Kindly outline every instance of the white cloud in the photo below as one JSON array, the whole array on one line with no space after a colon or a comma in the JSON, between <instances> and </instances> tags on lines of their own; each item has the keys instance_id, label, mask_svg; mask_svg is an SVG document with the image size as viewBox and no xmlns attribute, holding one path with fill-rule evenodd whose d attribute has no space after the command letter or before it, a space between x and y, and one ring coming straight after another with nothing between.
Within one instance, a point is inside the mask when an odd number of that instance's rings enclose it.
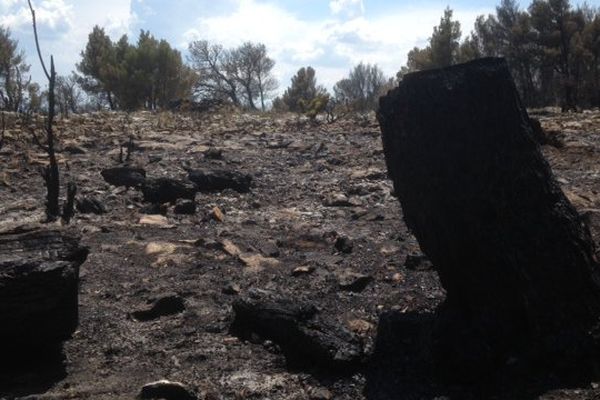
<instances>
[{"instance_id":1,"label":"white cloud","mask_svg":"<svg viewBox=\"0 0 600 400\"><path fill-rule=\"evenodd\" d=\"M185 44L197 39L204 39L229 47L236 46L245 41L261 42L266 45L270 56L276 60L275 75L279 78L281 91L289 85L289 79L300 67L310 65L316 69L319 82L330 88L347 74L351 67L361 61L379 65L388 76L393 76L406 61L406 54L415 46L423 46L432 32L433 26L438 25L443 8L407 8L376 17L368 18L361 16L346 19L328 18L310 21L303 20L277 6L252 0L240 0L236 10L231 14L213 17L202 17L194 24L199 28L191 29L184 35ZM489 9L460 11L456 10L454 15L461 23L463 32L469 32L477 15L489 13ZM337 0L330 3L331 8L359 4L362 8L362 1L350 0Z\"/></svg>"},{"instance_id":2,"label":"white cloud","mask_svg":"<svg viewBox=\"0 0 600 400\"><path fill-rule=\"evenodd\" d=\"M32 2L35 10L42 52L45 58L53 53L58 74L66 75L75 69L75 65L80 59L80 53L84 48L87 42L87 38L94 25L103 26L112 39L116 39L122 35L131 33L130 28L136 17L131 11L130 2L121 0L104 0L100 2L93 0L45 0ZM31 25L31 15L26 1L1 0L4 11L0 17L0 25L6 26L11 29L13 36L19 41L19 45L26 51L28 63L32 65L33 78L42 84L44 80L35 50Z\"/></svg>"},{"instance_id":3,"label":"white cloud","mask_svg":"<svg viewBox=\"0 0 600 400\"><path fill-rule=\"evenodd\" d=\"M339 14L344 13L352 17L363 14L365 10L363 0L331 0L329 4L330 9L333 14Z\"/></svg>"},{"instance_id":4,"label":"white cloud","mask_svg":"<svg viewBox=\"0 0 600 400\"><path fill-rule=\"evenodd\" d=\"M45 0L38 5L34 4L37 25L41 29L45 27L53 31L64 31L68 30L72 27L73 17L73 13L72 6L68 4L63 0ZM9 11L0 16L0 25L2 25L15 30L31 26L31 14L27 5L20 2L9 0L3 0L3 6Z\"/></svg>"}]
</instances>

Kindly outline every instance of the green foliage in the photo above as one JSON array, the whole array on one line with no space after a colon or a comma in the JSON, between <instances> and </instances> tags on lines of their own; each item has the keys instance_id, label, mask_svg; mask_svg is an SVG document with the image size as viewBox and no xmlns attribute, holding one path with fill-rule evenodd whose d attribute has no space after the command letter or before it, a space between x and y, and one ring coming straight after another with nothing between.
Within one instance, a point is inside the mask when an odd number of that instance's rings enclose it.
<instances>
[{"instance_id":1,"label":"green foliage","mask_svg":"<svg viewBox=\"0 0 600 400\"><path fill-rule=\"evenodd\" d=\"M205 99L215 99L228 101L239 107L243 107L254 110L258 108L256 104L260 102L261 110L265 110L267 100L278 86L277 82L271 73L276 62L268 56L266 46L260 43L247 42L236 48L226 49L217 44L212 44L205 40L193 41L189 46L190 60L197 77L194 87L194 94L198 97Z\"/></svg>"},{"instance_id":2,"label":"green foliage","mask_svg":"<svg viewBox=\"0 0 600 400\"><path fill-rule=\"evenodd\" d=\"M25 57L23 51L18 51L18 42L12 38L9 30L0 26L0 110L17 111L28 107L25 103L27 99L27 94L32 81L28 75L30 67L25 61Z\"/></svg>"},{"instance_id":3,"label":"green foliage","mask_svg":"<svg viewBox=\"0 0 600 400\"><path fill-rule=\"evenodd\" d=\"M157 40L147 31L141 31L136 44L130 44L127 35L123 36L114 44L101 27L95 26L89 36L85 50L81 54L82 60L76 67L82 75L79 80L83 89L90 95L106 101L111 109L133 110L143 108L152 110L166 106L170 100L189 97L195 77L191 69L184 64L180 52L172 47L164 40Z\"/></svg>"},{"instance_id":4,"label":"green foliage","mask_svg":"<svg viewBox=\"0 0 600 400\"><path fill-rule=\"evenodd\" d=\"M377 65L365 64L361 62L351 70L348 77L337 82L334 87L334 91L336 100L339 104L345 104L355 111L362 112L373 110L377 108L379 98L383 91L387 86L388 80Z\"/></svg>"},{"instance_id":5,"label":"green foliage","mask_svg":"<svg viewBox=\"0 0 600 400\"><path fill-rule=\"evenodd\" d=\"M447 8L439 26L435 28L428 46L423 49L415 48L408 53L407 63L397 74L399 80L408 72L443 66L458 62L463 62L482 57L493 56L506 58L518 88L526 105L537 106L559 103L565 110L573 110L582 106L600 106L600 10L584 5L575 9L567 0L533 0L527 10L520 10L518 0L501 0L494 15L479 16L471 33L458 45L460 37L460 26L451 20L452 12Z\"/></svg>"},{"instance_id":6,"label":"green foliage","mask_svg":"<svg viewBox=\"0 0 600 400\"><path fill-rule=\"evenodd\" d=\"M311 107L307 106L314 100L318 98L321 103L326 95L328 99L327 90L322 86L317 84L316 73L312 66L300 68L292 78L290 87L287 88L281 98L282 105L274 102L274 108L283 108L289 111L304 113Z\"/></svg>"},{"instance_id":7,"label":"green foliage","mask_svg":"<svg viewBox=\"0 0 600 400\"><path fill-rule=\"evenodd\" d=\"M302 98L299 101L299 105L305 115L310 119L314 121L319 114L325 111L328 105L330 99L329 94L325 93L321 93L309 100L306 100Z\"/></svg>"}]
</instances>

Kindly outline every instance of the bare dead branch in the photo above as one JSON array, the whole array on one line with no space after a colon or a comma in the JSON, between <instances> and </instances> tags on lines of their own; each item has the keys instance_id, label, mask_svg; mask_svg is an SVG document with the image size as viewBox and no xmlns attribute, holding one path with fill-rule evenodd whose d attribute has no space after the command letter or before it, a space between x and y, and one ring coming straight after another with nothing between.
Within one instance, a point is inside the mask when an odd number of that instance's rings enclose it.
<instances>
[{"instance_id":1,"label":"bare dead branch","mask_svg":"<svg viewBox=\"0 0 600 400\"><path fill-rule=\"evenodd\" d=\"M32 20L35 40L37 50L40 61L41 64L46 77L49 81L51 80L51 76L48 72L44 63L39 44L36 22L35 11L31 3L31 0L28 0L28 5L29 5L32 16Z\"/></svg>"}]
</instances>

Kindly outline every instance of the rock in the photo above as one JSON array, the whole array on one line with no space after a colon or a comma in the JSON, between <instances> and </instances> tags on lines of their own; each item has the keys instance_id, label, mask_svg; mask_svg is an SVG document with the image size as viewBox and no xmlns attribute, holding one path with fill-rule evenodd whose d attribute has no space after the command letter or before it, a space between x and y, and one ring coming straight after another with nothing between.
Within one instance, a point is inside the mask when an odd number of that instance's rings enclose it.
<instances>
[{"instance_id":1,"label":"rock","mask_svg":"<svg viewBox=\"0 0 600 400\"><path fill-rule=\"evenodd\" d=\"M80 213L85 214L89 214L91 213L99 215L106 213L107 211L104 205L97 198L89 197L84 197L76 199L76 208Z\"/></svg>"},{"instance_id":2,"label":"rock","mask_svg":"<svg viewBox=\"0 0 600 400\"><path fill-rule=\"evenodd\" d=\"M341 193L337 193L339 194L334 194L328 197L324 200L323 204L328 207L350 207L354 204L350 202L349 198L345 195Z\"/></svg>"},{"instance_id":3,"label":"rock","mask_svg":"<svg viewBox=\"0 0 600 400\"><path fill-rule=\"evenodd\" d=\"M261 242L258 246L259 249L262 254L268 257L278 257L280 256L280 252L279 248L275 242L269 241L263 241L265 242Z\"/></svg>"},{"instance_id":4,"label":"rock","mask_svg":"<svg viewBox=\"0 0 600 400\"><path fill-rule=\"evenodd\" d=\"M137 321L149 321L165 316L176 314L185 311L185 302L179 295L167 295L156 300L149 309L136 311L131 314Z\"/></svg>"},{"instance_id":5,"label":"rock","mask_svg":"<svg viewBox=\"0 0 600 400\"><path fill-rule=\"evenodd\" d=\"M88 249L79 245L79 237L67 235L55 230L24 229L0 233L0 354L16 353L34 347L51 346L69 338L78 325L78 299L79 267L87 259Z\"/></svg>"},{"instance_id":6,"label":"rock","mask_svg":"<svg viewBox=\"0 0 600 400\"><path fill-rule=\"evenodd\" d=\"M374 330L374 325L371 323L367 321L360 319L354 319L347 322L347 324L348 328L353 332L360 335L364 335L368 333L373 330Z\"/></svg>"},{"instance_id":7,"label":"rock","mask_svg":"<svg viewBox=\"0 0 600 400\"><path fill-rule=\"evenodd\" d=\"M191 215L195 214L196 210L196 204L194 200L188 200L178 199L174 208L174 213L177 214Z\"/></svg>"},{"instance_id":8,"label":"rock","mask_svg":"<svg viewBox=\"0 0 600 400\"><path fill-rule=\"evenodd\" d=\"M231 189L241 193L245 193L249 192L252 181L252 177L249 175L234 171L218 170L188 170L188 179L196 184L200 192L210 192L221 191L227 189Z\"/></svg>"},{"instance_id":9,"label":"rock","mask_svg":"<svg viewBox=\"0 0 600 400\"><path fill-rule=\"evenodd\" d=\"M115 167L102 170L101 175L106 182L114 186L137 187L141 186L146 181L146 174L145 170L141 168L125 167Z\"/></svg>"},{"instance_id":10,"label":"rock","mask_svg":"<svg viewBox=\"0 0 600 400\"><path fill-rule=\"evenodd\" d=\"M297 277L297 276L306 275L313 273L315 271L315 267L313 266L299 266L301 267L296 267L292 272L292 276Z\"/></svg>"},{"instance_id":11,"label":"rock","mask_svg":"<svg viewBox=\"0 0 600 400\"><path fill-rule=\"evenodd\" d=\"M336 274L339 286L342 290L354 292L360 292L364 290L369 283L373 281L373 279L371 276L359 273L354 272L349 270L345 270Z\"/></svg>"},{"instance_id":12,"label":"rock","mask_svg":"<svg viewBox=\"0 0 600 400\"><path fill-rule=\"evenodd\" d=\"M142 186L142 191L145 202L156 203L175 203L179 199L183 199L194 200L197 189L193 184L170 178L156 178L154 179L147 179Z\"/></svg>"},{"instance_id":13,"label":"rock","mask_svg":"<svg viewBox=\"0 0 600 400\"><path fill-rule=\"evenodd\" d=\"M352 253L353 247L353 243L351 239L346 236L339 236L336 240L335 244L335 248L339 251L343 253L348 254Z\"/></svg>"},{"instance_id":14,"label":"rock","mask_svg":"<svg viewBox=\"0 0 600 400\"><path fill-rule=\"evenodd\" d=\"M428 271L434 269L434 267L430 260L425 255L419 254L417 255L413 254L409 254L406 258L404 265L404 267L410 270L417 271Z\"/></svg>"},{"instance_id":15,"label":"rock","mask_svg":"<svg viewBox=\"0 0 600 400\"><path fill-rule=\"evenodd\" d=\"M310 400L329 400L333 399L333 395L332 394L328 389L324 388L311 388L309 391Z\"/></svg>"},{"instance_id":16,"label":"rock","mask_svg":"<svg viewBox=\"0 0 600 400\"><path fill-rule=\"evenodd\" d=\"M139 396L142 399L153 399L176 400L197 400L197 396L188 388L183 384L179 382L174 382L166 380L161 380L149 383L143 386Z\"/></svg>"},{"instance_id":17,"label":"rock","mask_svg":"<svg viewBox=\"0 0 600 400\"><path fill-rule=\"evenodd\" d=\"M254 271L259 271L267 267L275 267L279 265L279 261L275 258L265 257L260 254L246 253L238 254L238 258L245 264L245 266Z\"/></svg>"},{"instance_id":18,"label":"rock","mask_svg":"<svg viewBox=\"0 0 600 400\"><path fill-rule=\"evenodd\" d=\"M163 228L171 228L175 226L171 224L170 225L169 221L166 216L153 214L151 215L145 215L140 218L139 223L139 224L146 225L152 225L157 226Z\"/></svg>"},{"instance_id":19,"label":"rock","mask_svg":"<svg viewBox=\"0 0 600 400\"><path fill-rule=\"evenodd\" d=\"M363 360L364 353L361 343L356 336L343 327L323 321L320 317L315 306L299 299L290 299L282 298L270 293L254 291L247 297L236 300L233 304L234 318L231 328L231 332L243 339L256 335L263 339L271 340L280 347L290 365L314 367L315 365L324 368L346 370L358 367Z\"/></svg>"},{"instance_id":20,"label":"rock","mask_svg":"<svg viewBox=\"0 0 600 400\"><path fill-rule=\"evenodd\" d=\"M214 220L218 222L223 222L225 218L224 214L223 213L219 207L215 206L216 207L213 207L209 215Z\"/></svg>"},{"instance_id":21,"label":"rock","mask_svg":"<svg viewBox=\"0 0 600 400\"><path fill-rule=\"evenodd\" d=\"M234 295L239 293L240 291L241 290L239 285L234 283L232 283L230 282L225 285L222 290L222 293L229 295Z\"/></svg>"},{"instance_id":22,"label":"rock","mask_svg":"<svg viewBox=\"0 0 600 400\"><path fill-rule=\"evenodd\" d=\"M238 257L242 252L239 247L235 245L232 241L228 239L225 239L221 241L223 251L224 251L231 256Z\"/></svg>"},{"instance_id":23,"label":"rock","mask_svg":"<svg viewBox=\"0 0 600 400\"><path fill-rule=\"evenodd\" d=\"M516 355L568 374L586 370L593 363L589 354L597 354L598 344L589 332L597 323L600 312L600 271L594 257L594 246L589 232L561 190L534 139L529 118L521 103L505 60L488 58L439 70L432 70L406 75L398 87L381 98L378 118L381 126L386 163L408 227L415 235L421 248L435 266L447 294L446 302L438 309L433 338L433 343L438 369L450 380L475 380L499 367Z\"/></svg>"}]
</instances>

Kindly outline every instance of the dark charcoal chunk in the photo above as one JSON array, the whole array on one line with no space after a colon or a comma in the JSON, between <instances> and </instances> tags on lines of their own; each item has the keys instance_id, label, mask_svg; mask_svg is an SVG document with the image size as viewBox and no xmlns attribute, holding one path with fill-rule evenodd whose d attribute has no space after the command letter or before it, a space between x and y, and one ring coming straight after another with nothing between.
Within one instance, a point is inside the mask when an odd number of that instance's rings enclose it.
<instances>
[{"instance_id":1,"label":"dark charcoal chunk","mask_svg":"<svg viewBox=\"0 0 600 400\"><path fill-rule=\"evenodd\" d=\"M146 178L146 174L145 170L141 168L125 167L115 167L102 170L101 174L106 182L114 186L137 187L142 185Z\"/></svg>"},{"instance_id":2,"label":"dark charcoal chunk","mask_svg":"<svg viewBox=\"0 0 600 400\"><path fill-rule=\"evenodd\" d=\"M400 85L381 99L378 117L381 127L387 167L402 207L405 221L417 238L421 248L436 267L448 298L439 310L434 337L440 369L449 375L469 371L480 375L503 364L513 355L522 354L567 372L587 371L597 346L589 332L597 322L600 311L599 271L590 234L574 208L561 191L533 136L531 122L520 100L504 59L483 59L456 66L406 75ZM465 372L460 379L470 379Z\"/></svg>"},{"instance_id":3,"label":"dark charcoal chunk","mask_svg":"<svg viewBox=\"0 0 600 400\"><path fill-rule=\"evenodd\" d=\"M225 189L231 189L241 193L249 192L252 181L252 177L249 175L241 173L235 171L217 170L206 171L202 170L190 170L188 173L188 179L196 184L200 192L208 192L221 191Z\"/></svg>"},{"instance_id":4,"label":"dark charcoal chunk","mask_svg":"<svg viewBox=\"0 0 600 400\"><path fill-rule=\"evenodd\" d=\"M88 252L87 248L80 246L78 238L65 235L58 231L29 230L0 233L0 353L14 351L18 351L22 347L53 345L69 338L78 325L78 295L79 267L86 259Z\"/></svg>"},{"instance_id":5,"label":"dark charcoal chunk","mask_svg":"<svg viewBox=\"0 0 600 400\"><path fill-rule=\"evenodd\" d=\"M250 338L254 333L264 339L271 340L280 346L289 364L296 366L309 366L314 365L325 368L346 369L358 366L362 362L364 354L362 346L357 337L344 328L324 321L319 317L317 309L311 304L295 299L286 299L264 294L253 293L252 296L237 300L232 304L235 315L231 329L232 333L244 339Z\"/></svg>"},{"instance_id":6,"label":"dark charcoal chunk","mask_svg":"<svg viewBox=\"0 0 600 400\"><path fill-rule=\"evenodd\" d=\"M182 383L163 380L152 382L144 385L139 396L142 399L154 399L177 400L196 400L197 396L193 394L193 392Z\"/></svg>"},{"instance_id":7,"label":"dark charcoal chunk","mask_svg":"<svg viewBox=\"0 0 600 400\"><path fill-rule=\"evenodd\" d=\"M91 213L100 215L106 213L107 211L105 207L98 199L90 197L84 197L76 200L76 207L79 212L85 214L91 214Z\"/></svg>"},{"instance_id":8,"label":"dark charcoal chunk","mask_svg":"<svg viewBox=\"0 0 600 400\"><path fill-rule=\"evenodd\" d=\"M425 255L419 254L415 255L410 253L406 258L404 265L404 267L410 270L417 271L426 271L434 269L433 265Z\"/></svg>"},{"instance_id":9,"label":"dark charcoal chunk","mask_svg":"<svg viewBox=\"0 0 600 400\"><path fill-rule=\"evenodd\" d=\"M196 211L196 204L194 200L186 200L178 199L176 204L174 208L174 213L177 214L193 215Z\"/></svg>"},{"instance_id":10,"label":"dark charcoal chunk","mask_svg":"<svg viewBox=\"0 0 600 400\"><path fill-rule=\"evenodd\" d=\"M348 254L352 253L353 249L353 243L351 239L346 236L341 236L336 239L335 246L335 248L339 251L343 253Z\"/></svg>"},{"instance_id":11,"label":"dark charcoal chunk","mask_svg":"<svg viewBox=\"0 0 600 400\"><path fill-rule=\"evenodd\" d=\"M147 179L142 186L142 192L144 197L144 201L154 203L175 203L179 199L194 199L197 189L193 184L186 182L170 178L158 178L154 179Z\"/></svg>"},{"instance_id":12,"label":"dark charcoal chunk","mask_svg":"<svg viewBox=\"0 0 600 400\"><path fill-rule=\"evenodd\" d=\"M211 147L203 153L205 158L210 159L219 160L223 159L223 153L222 149Z\"/></svg>"},{"instance_id":13,"label":"dark charcoal chunk","mask_svg":"<svg viewBox=\"0 0 600 400\"><path fill-rule=\"evenodd\" d=\"M143 214L156 215L160 214L161 215L166 215L168 210L168 208L166 204L151 203L144 206L140 208L139 212Z\"/></svg>"},{"instance_id":14,"label":"dark charcoal chunk","mask_svg":"<svg viewBox=\"0 0 600 400\"><path fill-rule=\"evenodd\" d=\"M132 315L136 320L143 321L147 321L159 318L162 316L166 316L176 314L185 311L185 302L179 295L169 295L160 298L154 302L150 308L146 310L142 310L133 312Z\"/></svg>"}]
</instances>

